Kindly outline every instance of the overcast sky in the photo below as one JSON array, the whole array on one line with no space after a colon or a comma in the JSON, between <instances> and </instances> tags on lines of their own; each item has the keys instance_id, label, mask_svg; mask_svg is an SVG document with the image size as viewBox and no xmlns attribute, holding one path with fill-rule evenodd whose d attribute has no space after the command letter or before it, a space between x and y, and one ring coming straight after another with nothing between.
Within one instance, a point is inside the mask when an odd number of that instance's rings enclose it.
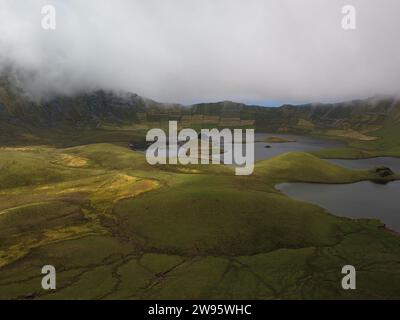
<instances>
[{"instance_id":1,"label":"overcast sky","mask_svg":"<svg viewBox=\"0 0 400 320\"><path fill-rule=\"evenodd\" d=\"M159 101L189 103L202 101L235 100L255 103L323 101L335 101L367 97L379 94L396 94L400 92L400 0L139 0L0 0L0 66L11 61L19 67L34 73L34 79L25 85L26 89L38 93L56 92L67 93L83 89L101 87L107 89L128 90ZM41 26L41 9L47 3L56 7L57 28L53 31L45 31ZM341 11L345 4L353 4L357 10L357 30L343 30L341 23L343 15Z\"/></svg>"}]
</instances>

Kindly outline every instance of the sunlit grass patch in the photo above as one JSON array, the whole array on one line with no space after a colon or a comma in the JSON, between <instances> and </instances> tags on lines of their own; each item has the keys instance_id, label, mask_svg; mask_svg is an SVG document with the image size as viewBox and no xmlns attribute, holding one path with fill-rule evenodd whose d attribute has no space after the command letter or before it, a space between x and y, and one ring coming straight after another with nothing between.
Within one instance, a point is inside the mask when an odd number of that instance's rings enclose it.
<instances>
[{"instance_id":1,"label":"sunlit grass patch","mask_svg":"<svg viewBox=\"0 0 400 320\"><path fill-rule=\"evenodd\" d=\"M58 164L63 165L70 167L84 167L88 164L88 160L84 158L81 157L68 154L61 154L60 156L60 160L58 160L54 163Z\"/></svg>"},{"instance_id":2,"label":"sunlit grass patch","mask_svg":"<svg viewBox=\"0 0 400 320\"><path fill-rule=\"evenodd\" d=\"M152 190L160 187L159 181L153 180L136 178L125 174L118 173L112 176L107 179L93 190L90 198L93 202L93 206L106 206L110 203L115 203L123 199L136 197L141 194Z\"/></svg>"}]
</instances>

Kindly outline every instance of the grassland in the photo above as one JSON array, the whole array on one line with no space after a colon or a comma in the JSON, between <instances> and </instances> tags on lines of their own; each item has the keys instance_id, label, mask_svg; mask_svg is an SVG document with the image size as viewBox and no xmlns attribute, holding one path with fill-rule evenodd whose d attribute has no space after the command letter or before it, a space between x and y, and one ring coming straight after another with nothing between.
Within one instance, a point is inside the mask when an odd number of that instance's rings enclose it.
<instances>
[{"instance_id":1,"label":"grassland","mask_svg":"<svg viewBox=\"0 0 400 320\"><path fill-rule=\"evenodd\" d=\"M381 128L369 133L375 139L366 139L340 136L348 142L347 146L343 148L338 148L322 150L314 153L317 156L325 158L335 158L352 159L384 156L393 157L400 157L400 141L398 137L400 136L400 123L390 123L382 128Z\"/></svg>"},{"instance_id":2,"label":"grassland","mask_svg":"<svg viewBox=\"0 0 400 320\"><path fill-rule=\"evenodd\" d=\"M94 132L76 140L60 139L53 145L8 146L0 149L0 299L141 299L148 298L161 299L234 298L238 299L363 298L400 298L400 237L384 229L378 221L355 221L334 216L314 205L288 198L273 187L277 182L290 181L343 183L380 178L372 171L342 169L307 153L291 153L257 163L254 174L248 177L235 177L232 168L217 165L207 166L172 166L152 167L147 164L143 155L125 147L129 131L121 135L108 131L109 143L91 143L87 141L101 140ZM358 265L358 290L349 293L340 288L341 267L346 264ZM50 292L41 289L41 266L51 264L57 268L57 291ZM371 145L376 141L363 142Z\"/></svg>"}]
</instances>

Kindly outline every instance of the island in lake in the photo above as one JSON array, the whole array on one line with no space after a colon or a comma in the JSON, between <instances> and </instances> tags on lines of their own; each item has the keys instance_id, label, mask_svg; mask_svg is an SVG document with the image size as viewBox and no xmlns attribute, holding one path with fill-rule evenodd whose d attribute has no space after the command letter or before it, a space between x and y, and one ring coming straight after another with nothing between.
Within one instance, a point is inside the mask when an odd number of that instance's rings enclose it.
<instances>
[{"instance_id":1,"label":"island in lake","mask_svg":"<svg viewBox=\"0 0 400 320\"><path fill-rule=\"evenodd\" d=\"M284 137L274 136L267 136L263 141L263 142L272 143L290 143L297 142L295 141L297 140Z\"/></svg>"}]
</instances>

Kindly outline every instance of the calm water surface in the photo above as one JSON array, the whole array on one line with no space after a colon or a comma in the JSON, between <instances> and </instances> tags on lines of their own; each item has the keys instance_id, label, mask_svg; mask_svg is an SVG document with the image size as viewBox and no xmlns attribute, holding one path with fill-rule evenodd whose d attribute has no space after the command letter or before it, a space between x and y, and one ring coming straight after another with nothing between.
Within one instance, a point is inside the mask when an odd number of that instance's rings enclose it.
<instances>
[{"instance_id":1,"label":"calm water surface","mask_svg":"<svg viewBox=\"0 0 400 320\"><path fill-rule=\"evenodd\" d=\"M373 218L381 220L390 229L400 232L400 202L399 198L400 192L400 181L391 182L387 184L377 184L367 181L350 184L338 184L340 185L328 184L296 183L283 183L276 186L280 191L293 198L316 204L326 209L330 212L337 215L352 218Z\"/></svg>"},{"instance_id":2,"label":"calm water surface","mask_svg":"<svg viewBox=\"0 0 400 320\"><path fill-rule=\"evenodd\" d=\"M331 159L327 159L327 161L346 168L353 169L367 169L375 167L385 166L391 168L395 173L400 173L400 158L386 157L379 157L375 158L361 159L353 160Z\"/></svg>"},{"instance_id":3,"label":"calm water surface","mask_svg":"<svg viewBox=\"0 0 400 320\"><path fill-rule=\"evenodd\" d=\"M323 184L301 183L284 183L277 186L277 188L287 195L293 198L316 204L326 209L330 212L337 215L352 218L368 218L379 219L391 229L400 232L400 180L386 184L377 184L367 181L350 184ZM255 152L255 160L267 159L283 153L297 151L313 151L328 148L345 146L343 142L332 140L326 140L294 135L264 134L259 137L260 138L267 136L277 136L295 140L297 142L283 143L256 143ZM368 169L376 167L385 166L391 168L395 173L400 173L400 158L386 157L378 157L376 158L354 160L328 159L325 160L340 166L351 169ZM272 147L267 150L264 146L269 145Z\"/></svg>"},{"instance_id":4,"label":"calm water surface","mask_svg":"<svg viewBox=\"0 0 400 320\"><path fill-rule=\"evenodd\" d=\"M276 143L260 142L255 142L255 161L259 160L268 159L279 155L284 153L291 152L315 151L327 148L341 147L346 146L344 142L335 140L321 139L310 137L298 135L266 133L261 133L259 134L255 134L255 140L258 141L266 137L278 137L285 138L289 140L295 140L295 142ZM271 148L266 148L267 144Z\"/></svg>"}]
</instances>

